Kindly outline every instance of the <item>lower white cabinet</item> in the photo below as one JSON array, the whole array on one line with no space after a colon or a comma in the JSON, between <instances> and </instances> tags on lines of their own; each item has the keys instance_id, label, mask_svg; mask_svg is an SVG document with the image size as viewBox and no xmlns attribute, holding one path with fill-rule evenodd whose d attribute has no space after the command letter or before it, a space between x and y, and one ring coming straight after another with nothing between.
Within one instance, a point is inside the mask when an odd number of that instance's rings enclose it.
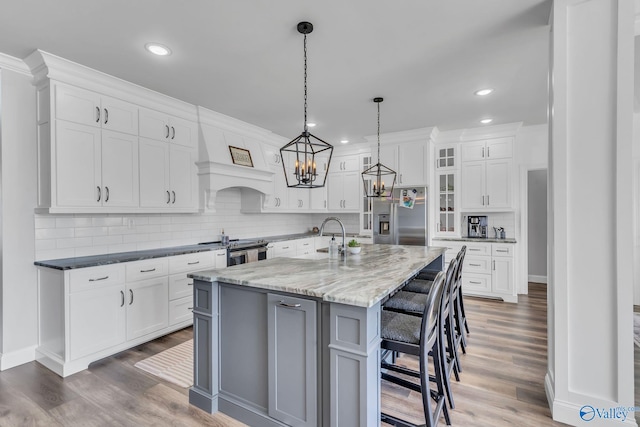
<instances>
[{"instance_id":1,"label":"lower white cabinet","mask_svg":"<svg viewBox=\"0 0 640 427\"><path fill-rule=\"evenodd\" d=\"M63 377L73 374L87 368L89 363L187 326L193 322L192 305L193 285L187 275L199 270L226 267L226 249L99 266L66 270L38 267L40 341L36 353L36 360Z\"/></svg>"},{"instance_id":2,"label":"lower white cabinet","mask_svg":"<svg viewBox=\"0 0 640 427\"><path fill-rule=\"evenodd\" d=\"M269 393L268 412L269 416L291 426L317 426L317 349L316 302L308 299L272 294L267 295L268 312L267 316L268 332L267 352L268 360L268 385Z\"/></svg>"},{"instance_id":3,"label":"lower white cabinet","mask_svg":"<svg viewBox=\"0 0 640 427\"><path fill-rule=\"evenodd\" d=\"M515 244L507 243L499 243L438 241L434 240L432 245L446 247L445 258L445 269L449 262L454 259L464 244L467 248L462 273L462 285L463 293L476 296L483 296L500 298L507 302L517 302L517 291L515 287L514 256Z\"/></svg>"}]
</instances>

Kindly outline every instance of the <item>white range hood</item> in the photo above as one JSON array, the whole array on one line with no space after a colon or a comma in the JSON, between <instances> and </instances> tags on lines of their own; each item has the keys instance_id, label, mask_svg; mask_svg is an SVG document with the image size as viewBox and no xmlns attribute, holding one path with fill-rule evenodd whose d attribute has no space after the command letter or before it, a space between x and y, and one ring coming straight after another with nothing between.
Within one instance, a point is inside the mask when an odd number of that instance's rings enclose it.
<instances>
[{"instance_id":1,"label":"white range hood","mask_svg":"<svg viewBox=\"0 0 640 427\"><path fill-rule=\"evenodd\" d=\"M276 137L272 132L198 106L200 140L198 157L201 161L197 162L201 197L200 205L206 211L215 211L215 203L218 191L226 188L237 187L250 188L265 194L270 197L273 192L273 179L274 171L269 168L265 158L264 149L274 149L265 142ZM253 167L239 165L233 163L230 152L229 146L248 150L251 156Z\"/></svg>"}]
</instances>

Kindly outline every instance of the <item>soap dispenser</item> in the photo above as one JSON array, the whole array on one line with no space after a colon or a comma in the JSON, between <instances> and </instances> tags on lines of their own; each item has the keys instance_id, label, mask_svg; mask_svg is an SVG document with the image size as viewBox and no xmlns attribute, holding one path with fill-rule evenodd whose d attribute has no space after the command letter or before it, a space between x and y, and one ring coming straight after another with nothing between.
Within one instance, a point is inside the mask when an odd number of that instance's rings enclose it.
<instances>
[{"instance_id":1,"label":"soap dispenser","mask_svg":"<svg viewBox=\"0 0 640 427\"><path fill-rule=\"evenodd\" d=\"M335 235L332 235L332 237L329 244L329 258L332 259L337 259L338 257L338 247L337 242L335 239Z\"/></svg>"}]
</instances>

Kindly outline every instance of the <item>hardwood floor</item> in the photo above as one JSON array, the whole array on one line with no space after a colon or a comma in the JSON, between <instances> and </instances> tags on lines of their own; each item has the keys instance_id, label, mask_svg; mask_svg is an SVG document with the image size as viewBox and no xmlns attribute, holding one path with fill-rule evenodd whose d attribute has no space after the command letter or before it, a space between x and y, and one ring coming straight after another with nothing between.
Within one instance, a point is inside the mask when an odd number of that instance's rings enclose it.
<instances>
[{"instance_id":1,"label":"hardwood floor","mask_svg":"<svg viewBox=\"0 0 640 427\"><path fill-rule=\"evenodd\" d=\"M191 327L94 363L87 370L63 379L34 362L0 372L0 425L4 427L43 426L238 426L242 424L222 414L209 415L188 404L188 390L162 380L133 366L137 361L183 342L192 336ZM467 354L462 356L461 382L452 382L456 408L450 412L452 425L460 427L509 426L558 426L565 425L551 420L543 384L546 371L546 286L530 283L528 295L520 296L518 305L485 299L466 297L465 304L471 330ZM422 423L420 395L382 382L382 407ZM640 391L640 349L635 347L635 389ZM409 366L416 361L406 356L403 360Z\"/></svg>"}]
</instances>

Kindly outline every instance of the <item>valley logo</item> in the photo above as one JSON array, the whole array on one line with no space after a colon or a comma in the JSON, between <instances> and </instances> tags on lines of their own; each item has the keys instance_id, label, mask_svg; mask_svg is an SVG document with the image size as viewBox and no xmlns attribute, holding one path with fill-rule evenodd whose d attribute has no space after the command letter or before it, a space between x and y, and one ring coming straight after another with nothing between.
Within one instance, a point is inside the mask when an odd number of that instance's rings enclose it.
<instances>
[{"instance_id":1,"label":"valley logo","mask_svg":"<svg viewBox=\"0 0 640 427\"><path fill-rule=\"evenodd\" d=\"M640 411L640 407L626 407L622 406L618 407L612 407L607 409L601 408L595 408L590 405L585 405L580 408L579 414L581 419L588 422L593 420L596 418L600 419L624 422L629 414L636 411Z\"/></svg>"}]
</instances>

